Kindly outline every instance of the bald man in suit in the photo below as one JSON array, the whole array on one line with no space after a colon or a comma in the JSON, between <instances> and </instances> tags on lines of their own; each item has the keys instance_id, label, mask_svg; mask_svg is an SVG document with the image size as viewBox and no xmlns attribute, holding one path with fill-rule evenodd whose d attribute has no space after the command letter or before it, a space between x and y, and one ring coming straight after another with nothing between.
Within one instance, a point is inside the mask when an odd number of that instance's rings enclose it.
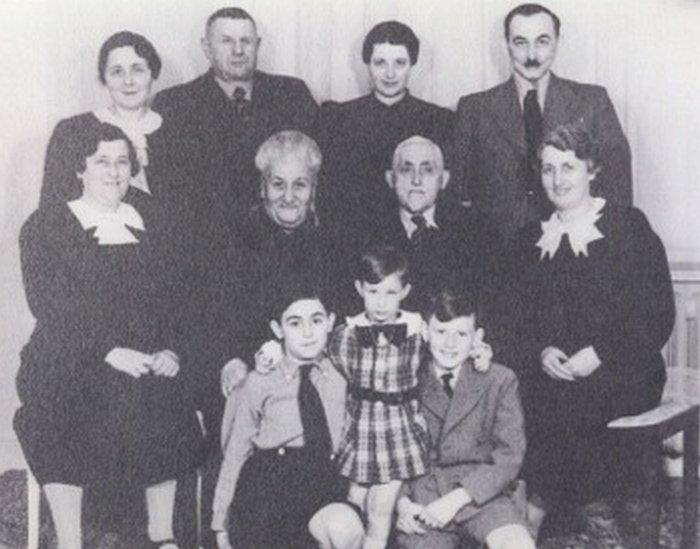
<instances>
[{"instance_id":1,"label":"bald man in suit","mask_svg":"<svg viewBox=\"0 0 700 549\"><path fill-rule=\"evenodd\" d=\"M519 228L529 221L540 219L552 212L543 191L540 180L537 149L544 134L563 123L579 123L585 126L601 147L602 170L596 179L594 192L616 204L632 205L632 185L630 148L606 90L600 86L580 83L558 77L550 71L557 49L560 27L559 18L548 9L538 4L523 4L513 9L505 18L504 27L513 74L506 82L488 90L462 97L458 105L452 164L455 180L476 209L489 217L499 229L506 242L511 240Z\"/></svg>"}]
</instances>

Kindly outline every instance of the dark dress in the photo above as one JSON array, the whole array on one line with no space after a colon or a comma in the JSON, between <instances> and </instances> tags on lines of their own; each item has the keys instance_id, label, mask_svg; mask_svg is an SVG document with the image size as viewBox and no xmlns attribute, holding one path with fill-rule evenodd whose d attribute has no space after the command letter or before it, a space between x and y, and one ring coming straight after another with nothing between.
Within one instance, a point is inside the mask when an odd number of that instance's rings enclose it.
<instances>
[{"instance_id":1,"label":"dark dress","mask_svg":"<svg viewBox=\"0 0 700 549\"><path fill-rule=\"evenodd\" d=\"M385 172L391 168L393 154L396 147L400 142L417 134L435 141L445 151L445 146L451 135L454 113L449 110L416 98L407 93L400 101L390 106L384 104L371 94L343 103L329 101L322 105L319 120L318 139L324 158L321 183L317 202L322 222L326 224L337 220L346 225L355 228L395 207L396 200L385 179Z\"/></svg>"},{"instance_id":2,"label":"dark dress","mask_svg":"<svg viewBox=\"0 0 700 549\"><path fill-rule=\"evenodd\" d=\"M540 249L535 245L542 233L539 225L528 225L520 234L524 257L520 286L523 296L522 334L521 347L527 359L520 375L526 419L528 446L524 473L529 489L551 502L583 503L607 494L612 485L615 439L606 431L606 424L616 417L637 414L652 408L659 402L666 377L661 350L671 335L675 314L673 292L664 246L640 210L606 204L596 225L605 238L588 243L588 256L574 256L568 237L564 236L553 258L540 259ZM539 353L548 346L557 347L569 356L588 346L592 346L603 364L589 376L572 382L552 380L542 370Z\"/></svg>"},{"instance_id":3,"label":"dark dress","mask_svg":"<svg viewBox=\"0 0 700 549\"><path fill-rule=\"evenodd\" d=\"M185 363L174 379L147 374L137 379L108 365L103 359L113 347L126 347L150 354L168 348L179 354L176 327L171 325L170 294L178 280L169 280L172 262L146 200L140 211L146 228L145 232L134 230L138 244L98 245L92 230L85 230L67 205L36 210L24 225L20 235L21 258L26 295L37 325L22 352L17 384L21 405L15 414L14 425L29 466L41 484L56 482L77 485L133 483L147 486L178 477L180 473L194 469L200 458L201 431L182 382Z\"/></svg>"}]
</instances>

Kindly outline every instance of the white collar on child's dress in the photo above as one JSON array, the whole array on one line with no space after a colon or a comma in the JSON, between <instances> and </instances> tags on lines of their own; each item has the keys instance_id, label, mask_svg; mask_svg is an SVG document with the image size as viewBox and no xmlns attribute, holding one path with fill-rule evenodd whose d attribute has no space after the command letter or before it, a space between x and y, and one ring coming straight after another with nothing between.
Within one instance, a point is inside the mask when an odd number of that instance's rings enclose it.
<instances>
[{"instance_id":1,"label":"white collar on child's dress","mask_svg":"<svg viewBox=\"0 0 700 549\"><path fill-rule=\"evenodd\" d=\"M145 230L143 219L136 209L129 204L122 202L114 212L100 211L88 203L84 198L69 201L67 205L78 220L84 230L96 227L94 235L100 245L114 245L138 243L138 238L126 227L131 227L141 231Z\"/></svg>"},{"instance_id":2,"label":"white collar on child's dress","mask_svg":"<svg viewBox=\"0 0 700 549\"><path fill-rule=\"evenodd\" d=\"M556 212L552 214L549 220L541 222L542 236L535 245L541 249L540 261L548 255L552 259L559 248L563 234L568 234L570 243L575 256L582 254L588 256L587 246L592 242L604 238L604 236L595 225L602 215L600 212L605 205L605 199L597 197L593 199L592 207L582 216L569 222L565 222L560 219Z\"/></svg>"},{"instance_id":3,"label":"white collar on child's dress","mask_svg":"<svg viewBox=\"0 0 700 549\"><path fill-rule=\"evenodd\" d=\"M406 324L407 328L407 336L411 336L417 334L423 334L424 330L423 326L424 326L423 320L420 314L401 310L396 320L397 321L388 324ZM363 312L351 317L346 317L346 324L348 327L363 326L371 326L376 324L369 320L364 312Z\"/></svg>"},{"instance_id":4,"label":"white collar on child's dress","mask_svg":"<svg viewBox=\"0 0 700 549\"><path fill-rule=\"evenodd\" d=\"M150 190L146 178L144 168L149 165L148 152L148 148L146 136L154 132L161 127L163 120L159 114L152 110L148 109L144 115L138 119L126 120L116 115L114 111L108 107L96 109L93 113L96 118L101 122L110 124L119 128L125 133L132 143L136 151L138 160L141 167L139 173L132 177L131 185L141 190L150 194Z\"/></svg>"}]
</instances>

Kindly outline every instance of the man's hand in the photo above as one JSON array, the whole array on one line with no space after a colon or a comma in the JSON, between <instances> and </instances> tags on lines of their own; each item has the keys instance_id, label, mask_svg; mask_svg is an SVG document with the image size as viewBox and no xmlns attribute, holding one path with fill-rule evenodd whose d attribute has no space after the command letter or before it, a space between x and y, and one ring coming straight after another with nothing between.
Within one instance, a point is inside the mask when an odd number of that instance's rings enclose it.
<instances>
[{"instance_id":1,"label":"man's hand","mask_svg":"<svg viewBox=\"0 0 700 549\"><path fill-rule=\"evenodd\" d=\"M283 352L281 344L275 340L269 340L261 346L255 355L255 371L263 375L267 375L278 366L283 357Z\"/></svg>"},{"instance_id":2,"label":"man's hand","mask_svg":"<svg viewBox=\"0 0 700 549\"><path fill-rule=\"evenodd\" d=\"M574 377L580 378L590 376L602 364L595 350L591 345L578 351L564 363L563 367L568 369Z\"/></svg>"},{"instance_id":3,"label":"man's hand","mask_svg":"<svg viewBox=\"0 0 700 549\"><path fill-rule=\"evenodd\" d=\"M221 389L223 394L226 398L247 378L248 372L248 366L239 358L233 358L224 365L221 371L220 379L221 383Z\"/></svg>"},{"instance_id":4,"label":"man's hand","mask_svg":"<svg viewBox=\"0 0 700 549\"><path fill-rule=\"evenodd\" d=\"M179 358L173 351L167 349L158 352L153 355L153 362L151 366L151 370L155 376L173 377L177 375L180 369Z\"/></svg>"},{"instance_id":5,"label":"man's hand","mask_svg":"<svg viewBox=\"0 0 700 549\"><path fill-rule=\"evenodd\" d=\"M479 328L476 332L472 344L472 348L468 356L473 360L475 370L479 372L486 372L490 367L493 356L493 352L491 346L483 341L484 333L483 328Z\"/></svg>"},{"instance_id":6,"label":"man's hand","mask_svg":"<svg viewBox=\"0 0 700 549\"><path fill-rule=\"evenodd\" d=\"M397 504L397 521L396 526L399 531L408 534L425 534L427 531L417 518L423 510L425 508L405 496L400 498Z\"/></svg>"},{"instance_id":7,"label":"man's hand","mask_svg":"<svg viewBox=\"0 0 700 549\"><path fill-rule=\"evenodd\" d=\"M107 354L104 360L111 366L117 370L121 371L136 378L149 373L152 364L154 359L153 356L132 349L119 347L115 347Z\"/></svg>"},{"instance_id":8,"label":"man's hand","mask_svg":"<svg viewBox=\"0 0 700 549\"><path fill-rule=\"evenodd\" d=\"M574 381L574 378L566 365L564 364L568 359L567 355L558 348L550 346L544 349L541 353L541 362L545 373L553 379L567 381Z\"/></svg>"},{"instance_id":9,"label":"man's hand","mask_svg":"<svg viewBox=\"0 0 700 549\"><path fill-rule=\"evenodd\" d=\"M459 510L466 505L471 502L471 498L463 488L458 488L425 506L419 517L426 525L432 528L441 528L451 522Z\"/></svg>"}]
</instances>

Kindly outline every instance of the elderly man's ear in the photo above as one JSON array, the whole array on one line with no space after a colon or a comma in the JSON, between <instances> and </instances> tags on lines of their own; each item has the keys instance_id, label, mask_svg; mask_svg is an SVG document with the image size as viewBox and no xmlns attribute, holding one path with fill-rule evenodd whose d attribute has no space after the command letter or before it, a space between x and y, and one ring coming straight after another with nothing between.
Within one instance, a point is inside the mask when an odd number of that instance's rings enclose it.
<instances>
[{"instance_id":1,"label":"elderly man's ear","mask_svg":"<svg viewBox=\"0 0 700 549\"><path fill-rule=\"evenodd\" d=\"M449 170L445 169L443 169L442 174L442 179L440 189L441 191L445 189L448 184L451 175Z\"/></svg>"},{"instance_id":2,"label":"elderly man's ear","mask_svg":"<svg viewBox=\"0 0 700 549\"><path fill-rule=\"evenodd\" d=\"M386 170L385 173L385 180L388 185L391 189L395 189L394 188L395 179L393 170Z\"/></svg>"}]
</instances>

